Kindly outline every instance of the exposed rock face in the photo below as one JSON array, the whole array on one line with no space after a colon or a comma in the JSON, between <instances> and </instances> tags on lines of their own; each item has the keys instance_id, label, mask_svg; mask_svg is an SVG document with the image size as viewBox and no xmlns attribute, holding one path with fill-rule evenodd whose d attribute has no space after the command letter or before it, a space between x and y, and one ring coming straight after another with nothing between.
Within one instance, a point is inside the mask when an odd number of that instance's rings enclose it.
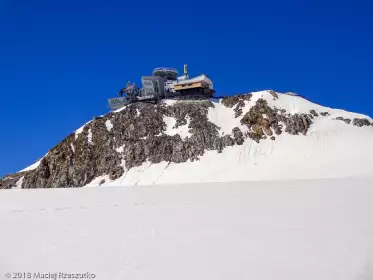
<instances>
[{"instance_id":1,"label":"exposed rock face","mask_svg":"<svg viewBox=\"0 0 373 280\"><path fill-rule=\"evenodd\" d=\"M23 188L40 188L81 187L90 182L98 176L109 175L110 179L114 180L122 176L124 171L140 165L147 161L157 163L164 161L178 163L197 160L208 150L216 150L221 152L225 147L243 143L243 133L236 127L232 135L219 136L219 128L207 119L208 109L214 106L210 101L197 102L181 102L170 106L139 103L130 105L120 112L110 114L95 119L84 127L80 134L71 134L65 140L49 151L48 155L42 159L37 169L24 173ZM190 136L184 139L178 134L168 136L165 132L166 128L165 117L171 118L175 120L174 130L181 126L188 126ZM18 175L17 179L4 178L1 182L1 188L8 188L14 185L22 175ZM111 129L108 129L108 121L111 125Z\"/></svg>"},{"instance_id":2,"label":"exposed rock face","mask_svg":"<svg viewBox=\"0 0 373 280\"><path fill-rule=\"evenodd\" d=\"M245 114L241 120L241 124L249 126L248 127L252 130L248 133L248 137L259 143L260 140L267 136L272 136L274 131L276 135L281 135L283 126L285 126L285 132L294 135L298 135L299 133L306 134L312 122L310 118L307 114L293 114L295 115L286 114L286 110L281 110L268 106L267 101L263 99L259 99L256 103L256 105L252 106L249 111Z\"/></svg>"},{"instance_id":3,"label":"exposed rock face","mask_svg":"<svg viewBox=\"0 0 373 280\"><path fill-rule=\"evenodd\" d=\"M269 90L268 92L274 97L274 100L278 99L278 97L277 93L273 90Z\"/></svg>"},{"instance_id":4,"label":"exposed rock face","mask_svg":"<svg viewBox=\"0 0 373 280\"><path fill-rule=\"evenodd\" d=\"M250 101L250 100L252 96L251 94L239 94L241 95L237 95L223 98L222 100L222 104L227 107L229 108L233 108L234 106L235 118L237 118L241 116L243 111L242 110L245 106L245 101Z\"/></svg>"},{"instance_id":5,"label":"exposed rock face","mask_svg":"<svg viewBox=\"0 0 373 280\"><path fill-rule=\"evenodd\" d=\"M189 160L196 160L203 155L205 150L221 150L226 146L233 145L234 141L229 135L219 138L218 127L207 119L208 108L214 105L210 102L184 102L173 106L157 105L139 103L131 105L119 113L111 113L104 117L97 118L85 126L83 130L77 137L73 133L48 153L43 159L36 170L25 175L23 188L40 187L52 188L59 187L78 187L83 186L99 176L108 174L112 181L124 175L124 168L128 169L141 165L147 161L158 163L162 161L180 163ZM190 118L189 130L192 135L183 140L178 134L171 136L164 133L166 126L164 120L165 116L176 119L174 129L187 124ZM109 121L112 125L110 132L106 124Z\"/></svg>"},{"instance_id":6,"label":"exposed rock face","mask_svg":"<svg viewBox=\"0 0 373 280\"><path fill-rule=\"evenodd\" d=\"M0 189L9 189L13 188L20 179L24 176L24 172L20 172L15 174L5 176L4 178L0 179Z\"/></svg>"},{"instance_id":7,"label":"exposed rock face","mask_svg":"<svg viewBox=\"0 0 373 280\"><path fill-rule=\"evenodd\" d=\"M368 119L364 118L354 118L352 122L353 125L358 127L369 126L373 125ZM349 124L351 123L351 119L340 117L338 117L334 119L343 121L347 124Z\"/></svg>"},{"instance_id":8,"label":"exposed rock face","mask_svg":"<svg viewBox=\"0 0 373 280\"><path fill-rule=\"evenodd\" d=\"M241 101L250 101L250 100L252 96L251 94L240 94L238 95L230 96L222 98L221 103L225 106L231 108L232 108L236 105Z\"/></svg>"},{"instance_id":9,"label":"exposed rock face","mask_svg":"<svg viewBox=\"0 0 373 280\"><path fill-rule=\"evenodd\" d=\"M370 121L364 118L362 119L356 118L354 118L353 123L353 125L360 127L365 126L369 126L372 124L369 122Z\"/></svg>"},{"instance_id":10,"label":"exposed rock face","mask_svg":"<svg viewBox=\"0 0 373 280\"><path fill-rule=\"evenodd\" d=\"M310 110L310 113L313 115L311 116L318 117L318 115L315 110Z\"/></svg>"},{"instance_id":11,"label":"exposed rock face","mask_svg":"<svg viewBox=\"0 0 373 280\"><path fill-rule=\"evenodd\" d=\"M46 188L81 187L101 176L108 176L110 180L118 179L128 170L148 162L156 164L161 162L180 163L199 160L207 151L214 150L221 154L227 146L243 145L248 137L256 142L265 141L276 141L276 136L286 133L293 135L306 135L312 123L312 119L319 116L314 109L308 114L290 114L284 110L269 106L266 100L261 98L254 103L250 101L250 107L245 107L251 99L251 94L242 94L221 99L221 104L228 108L232 108L235 118L240 118L241 127L233 127L231 133L227 135L222 134L219 127L208 119L209 111L214 109L214 104L209 101L182 101L169 105L162 103L157 105L142 103L132 104L120 111L110 113L102 117L96 118L75 133L70 135L60 143L49 151L36 169L7 176L0 180L0 188L13 188L17 182L22 182L22 188ZM353 125L360 126L372 125L365 119L354 119ZM271 95L275 100L279 97L274 91ZM348 123L352 120L338 118ZM330 113L324 112L321 116L326 116ZM104 183L106 179L101 179L100 184Z\"/></svg>"},{"instance_id":12,"label":"exposed rock face","mask_svg":"<svg viewBox=\"0 0 373 280\"><path fill-rule=\"evenodd\" d=\"M341 117L337 117L336 120L340 120L345 122L346 124L350 124L351 123L351 119Z\"/></svg>"},{"instance_id":13,"label":"exposed rock face","mask_svg":"<svg viewBox=\"0 0 373 280\"><path fill-rule=\"evenodd\" d=\"M233 128L232 132L234 139L235 143L238 145L242 145L244 142L244 136L240 129L238 127L234 127L236 128Z\"/></svg>"}]
</instances>

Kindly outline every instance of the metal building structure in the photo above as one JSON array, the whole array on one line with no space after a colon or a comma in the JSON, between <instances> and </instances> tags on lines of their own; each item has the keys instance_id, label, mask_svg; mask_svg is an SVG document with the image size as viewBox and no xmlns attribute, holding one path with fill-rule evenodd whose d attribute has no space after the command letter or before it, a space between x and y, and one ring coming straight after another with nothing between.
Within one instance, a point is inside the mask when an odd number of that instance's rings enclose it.
<instances>
[{"instance_id":1,"label":"metal building structure","mask_svg":"<svg viewBox=\"0 0 373 280\"><path fill-rule=\"evenodd\" d=\"M178 71L173 68L163 67L155 68L152 73L152 76L141 76L142 88L138 88L129 82L127 84L119 93L120 97L108 99L110 109L117 110L131 103L138 102L147 102L156 103L163 99L204 99L213 97L214 92L212 80L205 74L192 78L189 78L188 67L186 63L184 66L184 75L179 77L178 76Z\"/></svg>"}]
</instances>

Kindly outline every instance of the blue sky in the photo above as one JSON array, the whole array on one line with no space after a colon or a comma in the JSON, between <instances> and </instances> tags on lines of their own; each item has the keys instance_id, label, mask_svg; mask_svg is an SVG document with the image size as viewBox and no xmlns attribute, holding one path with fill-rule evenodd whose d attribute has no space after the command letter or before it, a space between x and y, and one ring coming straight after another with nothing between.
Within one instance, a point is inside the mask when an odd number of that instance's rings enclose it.
<instances>
[{"instance_id":1,"label":"blue sky","mask_svg":"<svg viewBox=\"0 0 373 280\"><path fill-rule=\"evenodd\" d=\"M373 70L373 5L372 1L320 1L316 0L278 1L265 0L257 1L192 1L165 1L37 0L0 0L0 93L1 99L0 176L17 171L27 166L43 155L66 136L94 117L108 112L107 98L115 96L117 92L129 79L139 83L141 75L151 74L153 68L159 66L177 67L181 72L184 63L188 63L191 75L205 72L211 76L219 94L225 94L266 89L272 89L282 92L291 91L299 93L317 103L373 116Z\"/></svg>"}]
</instances>

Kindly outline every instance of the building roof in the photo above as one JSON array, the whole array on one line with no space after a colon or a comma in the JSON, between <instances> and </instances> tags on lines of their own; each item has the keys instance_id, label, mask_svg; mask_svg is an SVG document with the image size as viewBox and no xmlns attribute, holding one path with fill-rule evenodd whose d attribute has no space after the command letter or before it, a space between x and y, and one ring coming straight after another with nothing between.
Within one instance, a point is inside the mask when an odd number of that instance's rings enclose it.
<instances>
[{"instance_id":1,"label":"building roof","mask_svg":"<svg viewBox=\"0 0 373 280\"><path fill-rule=\"evenodd\" d=\"M196 82L205 81L211 82L211 80L204 74L201 75L190 79L184 80L182 80L178 81L178 84L185 84L192 83Z\"/></svg>"}]
</instances>

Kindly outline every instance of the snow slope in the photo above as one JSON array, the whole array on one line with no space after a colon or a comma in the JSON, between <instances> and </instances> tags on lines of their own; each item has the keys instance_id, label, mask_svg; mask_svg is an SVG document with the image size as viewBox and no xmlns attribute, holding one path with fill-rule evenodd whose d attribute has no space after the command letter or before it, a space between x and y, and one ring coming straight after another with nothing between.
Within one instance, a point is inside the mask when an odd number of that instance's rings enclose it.
<instances>
[{"instance_id":1,"label":"snow slope","mask_svg":"<svg viewBox=\"0 0 373 280\"><path fill-rule=\"evenodd\" d=\"M207 280L230 280L234 279L277 280L368 280L373 279L373 230L372 177L357 177L346 179L330 179L179 185L131 187L112 187L69 189L5 190L0 193L0 223L2 227L0 242L0 280L8 272L41 272L86 273L95 274L97 280L150 280Z\"/></svg>"},{"instance_id":2,"label":"snow slope","mask_svg":"<svg viewBox=\"0 0 373 280\"><path fill-rule=\"evenodd\" d=\"M293 136L286 133L276 137L275 141L267 139L259 143L247 138L242 146L236 146L225 148L221 154L216 151L209 151L198 161L179 164L164 162L157 164L145 163L141 166L127 170L123 176L117 180L111 182L108 176L103 176L91 182L88 186L97 186L104 178L106 181L105 185L144 185L182 183L244 181L315 178L350 176L372 174L373 158L373 127L357 127L335 119L337 117L352 118L370 118L364 115L326 107L311 102L297 95L285 94L279 94L276 100L269 91L254 92L250 101L245 101L245 108L243 108L243 116L254 105L259 98L265 99L272 108L284 109L290 114L305 113L309 114L311 109L317 112L327 112L331 115L315 117L314 123L306 135ZM240 118L235 118L235 113L232 108L228 108L220 103L216 103L214 108L210 108L208 116L210 121L219 126L221 135L231 134L234 127L239 127L243 133L249 130L246 126L241 125ZM166 133L171 135L179 134L184 138L189 135L185 125L174 130L172 118L166 118L167 129ZM172 105L176 101L166 101L168 105Z\"/></svg>"},{"instance_id":3,"label":"snow slope","mask_svg":"<svg viewBox=\"0 0 373 280\"><path fill-rule=\"evenodd\" d=\"M98 186L104 178L106 185L145 185L183 183L273 180L311 178L340 177L372 174L373 158L373 126L358 127L335 119L337 117L350 118L366 118L372 121L368 116L326 107L313 103L295 94L279 94L277 99L268 91L253 92L250 101L245 101L245 106L241 117L235 118L234 108L228 108L220 103L215 103L215 108L210 108L208 114L209 120L221 128L219 132L221 136L231 134L234 127L239 127L244 134L249 129L240 123L240 118L261 98L265 99L272 108L285 109L289 114L302 113L310 114L310 110L314 110L318 113L329 112L328 116L315 117L312 125L306 135L294 136L284 132L273 141L269 139L263 140L258 143L250 139L246 139L244 145L225 148L221 154L216 151L209 151L197 161L177 164L166 162L155 164L147 162L141 166L126 170L124 161L122 165L125 169L124 176L112 182L108 176L102 176L92 181L88 186ZM172 135L179 134L183 140L191 135L188 128L189 122L185 125L175 128L176 119L165 116L164 121L166 125L165 135ZM112 122L106 121L106 128L110 131L113 127ZM174 100L166 100L166 105L171 106L177 102ZM75 132L76 137L83 131L85 124ZM93 145L91 129L88 135L88 142ZM24 170L31 170L37 168L37 163ZM124 148L118 148L117 152L122 153ZM122 109L115 112L119 113Z\"/></svg>"},{"instance_id":4,"label":"snow slope","mask_svg":"<svg viewBox=\"0 0 373 280\"><path fill-rule=\"evenodd\" d=\"M41 161L48 153L46 155L41 158L41 159L37 161L33 164L29 166L22 170L18 171L19 172L31 171L35 169L39 166Z\"/></svg>"}]
</instances>

